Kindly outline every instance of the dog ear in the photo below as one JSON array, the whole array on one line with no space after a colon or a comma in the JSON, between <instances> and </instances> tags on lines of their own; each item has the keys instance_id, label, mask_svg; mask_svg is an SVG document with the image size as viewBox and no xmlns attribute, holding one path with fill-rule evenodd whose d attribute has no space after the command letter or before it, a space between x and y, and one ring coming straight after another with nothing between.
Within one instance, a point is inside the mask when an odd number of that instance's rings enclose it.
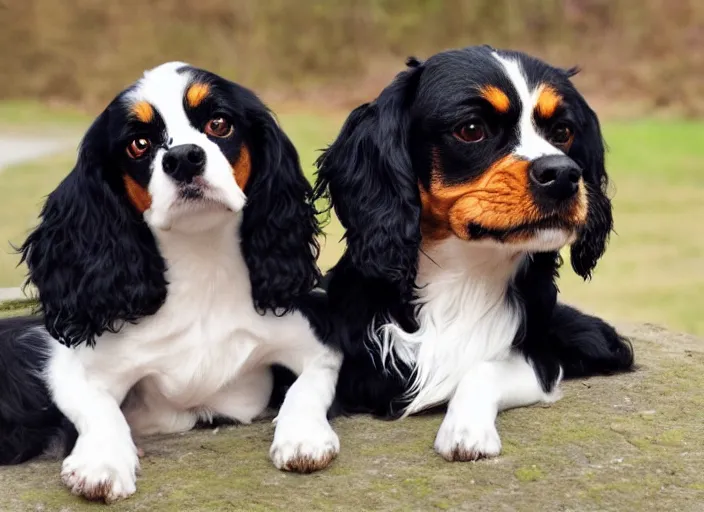
<instances>
[{"instance_id":1,"label":"dog ear","mask_svg":"<svg viewBox=\"0 0 704 512\"><path fill-rule=\"evenodd\" d=\"M598 119L594 111L584 102L582 107L586 115L585 129L583 133L579 134L569 155L582 167L588 198L588 208L586 224L581 230L576 241L571 248L571 263L575 272L586 280L591 277L592 272L605 250L613 225L612 206L610 198L607 196L608 178L605 167L605 147Z\"/></svg>"},{"instance_id":2,"label":"dog ear","mask_svg":"<svg viewBox=\"0 0 704 512\"><path fill-rule=\"evenodd\" d=\"M391 283L397 288L404 300L413 296L420 242L420 202L417 178L413 170L408 147L410 116L409 111L423 67L419 62L408 70L401 72L374 102L357 107L349 116L336 140L323 153L317 161L318 173L315 198L327 197L346 231L347 250L344 256L361 275Z\"/></svg>"},{"instance_id":3,"label":"dog ear","mask_svg":"<svg viewBox=\"0 0 704 512\"><path fill-rule=\"evenodd\" d=\"M151 232L138 211L128 202L120 174L111 173L108 167L108 121L109 107L90 127L81 144L76 165L72 171L48 197L41 212L40 222L21 247L22 259L29 267L27 284L32 283L38 288L40 305L48 332L62 344L73 346L85 343L93 347L96 337L106 332L117 332L125 322L133 322L144 316L155 313L163 303L166 296L165 265Z\"/></svg>"},{"instance_id":4,"label":"dog ear","mask_svg":"<svg viewBox=\"0 0 704 512\"><path fill-rule=\"evenodd\" d=\"M573 77L577 75L581 72L581 68L576 65L569 68L565 69L564 68L564 73L568 79Z\"/></svg>"},{"instance_id":5,"label":"dog ear","mask_svg":"<svg viewBox=\"0 0 704 512\"><path fill-rule=\"evenodd\" d=\"M252 177L245 188L247 199L240 233L244 257L249 270L253 300L256 308L262 313L267 309L281 314L293 308L297 298L311 290L321 278L316 262L319 252L317 237L320 233L312 200L312 188L302 171L296 149L268 110L257 101L257 107L251 110L248 115L251 126L252 140L250 146L253 160Z\"/></svg>"}]
</instances>

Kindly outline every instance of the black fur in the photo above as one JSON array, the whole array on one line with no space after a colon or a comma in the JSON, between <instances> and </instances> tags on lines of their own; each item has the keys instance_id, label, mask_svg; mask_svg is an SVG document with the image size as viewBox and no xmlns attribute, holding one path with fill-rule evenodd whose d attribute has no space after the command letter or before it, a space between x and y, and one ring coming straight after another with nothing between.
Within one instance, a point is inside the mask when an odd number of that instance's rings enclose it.
<instances>
[{"instance_id":1,"label":"black fur","mask_svg":"<svg viewBox=\"0 0 704 512\"><path fill-rule=\"evenodd\" d=\"M167 145L165 125L157 110L149 121L141 121L130 111L129 88L118 95L90 126L80 145L77 162L73 170L47 198L39 224L19 249L29 268L28 282L39 291L40 315L30 319L0 320L0 465L18 463L40 454L58 440L67 451L75 444L76 430L52 403L41 376L48 357L46 333L68 347L93 346L104 332L118 333L123 325L157 313L168 294L165 263L144 217L127 195L125 175L144 188L149 184L152 159L157 148ZM251 91L203 70L184 67L179 70L210 86L207 100L192 108L184 98L184 109L192 126L204 132L204 125L215 115L227 118L234 127L232 135L215 140L228 161L234 166L245 144L251 155L251 172L244 191L247 197L239 236L252 287L252 302L258 311L279 314L296 309L306 316L320 336L327 336L331 329L329 319L321 314L326 298L313 290L321 276L316 265L319 231L312 202L312 188L302 172L295 148L264 104ZM278 369L272 403L279 404L292 380L289 372ZM133 139L148 138L152 144L142 158L129 158L125 150Z\"/></svg>"},{"instance_id":2,"label":"black fur","mask_svg":"<svg viewBox=\"0 0 704 512\"><path fill-rule=\"evenodd\" d=\"M117 332L121 325L155 313L164 302L166 295L165 267L151 232L138 211L127 201L119 162L124 162L123 133L127 120L120 96L95 120L83 140L75 168L49 197L42 210L40 224L21 247L22 257L29 267L29 279L40 291L41 308L49 333L65 345L93 344L96 337L105 332ZM317 240L319 230L311 202L312 190L301 170L296 150L261 101L250 91L204 71L198 73L212 83L224 103L239 106L240 110L231 114L239 118L246 141L252 152L252 174L245 191L248 197L241 229L242 248L249 269L254 303L260 311L271 310L280 313L292 310L296 298L314 287L320 276L315 262L319 251ZM135 179L143 182L143 176L135 175Z\"/></svg>"},{"instance_id":3,"label":"black fur","mask_svg":"<svg viewBox=\"0 0 704 512\"><path fill-rule=\"evenodd\" d=\"M252 171L244 190L248 198L240 231L243 253L249 270L254 304L262 314L268 310L281 314L294 308L298 297L310 291L321 277L316 264L319 248L317 237L320 233L311 199L312 189L301 168L296 149L262 101L250 90L204 70L183 68L191 73L193 82L208 83L211 91L207 99L194 109L184 104L192 124L201 129L216 111L234 120L235 129L232 138L214 140L234 166L240 155L243 143L251 153Z\"/></svg>"},{"instance_id":4,"label":"black fur","mask_svg":"<svg viewBox=\"0 0 704 512\"><path fill-rule=\"evenodd\" d=\"M300 297L311 290L321 278L316 262L319 251L317 237L320 233L312 201L312 188L302 172L296 149L269 112L259 109L250 112L253 168L253 175L245 189L248 199L241 228L242 245L243 253L249 269L254 304L260 311L271 310L279 314L292 310Z\"/></svg>"},{"instance_id":5,"label":"black fur","mask_svg":"<svg viewBox=\"0 0 704 512\"><path fill-rule=\"evenodd\" d=\"M421 239L419 223L420 213L419 194L408 149L409 126L410 120L408 99L413 97L418 77L417 71L410 70L400 74L381 94L374 102L360 106L351 113L336 140L318 161L319 170L316 196L330 195L335 211L346 231L345 238L347 243L346 260L365 278L382 280L391 284L398 291L398 300L406 301L412 299L415 278L419 244Z\"/></svg>"},{"instance_id":6,"label":"black fur","mask_svg":"<svg viewBox=\"0 0 704 512\"><path fill-rule=\"evenodd\" d=\"M77 434L72 424L66 420L51 401L44 382L40 377L46 363L47 339L41 328L42 320L37 317L3 319L0 328L0 465L18 464L42 454L54 444L66 454L74 444Z\"/></svg>"},{"instance_id":7,"label":"black fur","mask_svg":"<svg viewBox=\"0 0 704 512\"><path fill-rule=\"evenodd\" d=\"M523 308L523 327L514 343L532 362L545 392L552 389L562 367L565 378L610 374L631 369L634 362L633 352L629 340L619 335L615 329L597 317L587 315L574 308L557 303L558 290L556 282L562 261L557 253L534 253L530 263L520 270L511 286L512 298Z\"/></svg>"},{"instance_id":8,"label":"black fur","mask_svg":"<svg viewBox=\"0 0 704 512\"><path fill-rule=\"evenodd\" d=\"M509 153L515 138L513 131L499 132L502 122L517 120L517 95L491 54L492 48L485 46L443 52L423 62L413 58L376 100L353 110L337 138L319 159L316 197L328 197L346 232L347 249L339 262L324 279L332 312L339 331L336 335L345 355L336 394L344 410L393 417L402 411L407 383L414 369L403 367L397 372L382 369L380 352L369 343L369 329L392 320L411 333L417 328L413 307L418 256L421 249L419 183L427 187L431 176L431 151L435 147L447 182L461 183L479 176L492 162ZM567 377L601 374L631 369L634 360L629 343L604 322L557 303L557 279L561 261L557 252L533 254L509 288L508 298L523 310L524 324L514 343L533 362L544 389L551 390L562 366ZM570 108L559 114L578 127L577 140L568 153L582 168L589 198L588 220L572 248L572 266L579 275L588 278L604 250L612 227L611 204L606 194L607 177L604 165L604 148L597 117L569 81L575 70L559 70L521 53L501 52L506 57L519 58L531 85L547 81L556 86ZM455 126L482 107L470 94L487 83L507 90L511 105L505 120L492 120L500 136L470 149L459 143L450 135Z\"/></svg>"},{"instance_id":9,"label":"black fur","mask_svg":"<svg viewBox=\"0 0 704 512\"><path fill-rule=\"evenodd\" d=\"M566 378L586 377L593 375L609 375L634 369L634 355L630 341L618 333L615 328L599 318L582 313L574 308L559 303L553 312L548 335L558 359L563 366Z\"/></svg>"},{"instance_id":10,"label":"black fur","mask_svg":"<svg viewBox=\"0 0 704 512\"><path fill-rule=\"evenodd\" d=\"M597 116L580 96L581 111L585 117L582 124L585 128L584 133L576 141L575 146L570 150L570 155L583 169L583 176L586 184L589 201L586 226L582 230L578 239L571 247L570 256L571 264L575 272L585 279L589 278L599 259L605 251L609 236L613 228L613 221L611 201L607 194L608 190L608 177L606 172L604 159L605 149Z\"/></svg>"},{"instance_id":11,"label":"black fur","mask_svg":"<svg viewBox=\"0 0 704 512\"><path fill-rule=\"evenodd\" d=\"M362 342L373 319L394 319L409 330L415 330L416 324L410 302L414 298L418 253L421 239L419 194L408 149L410 99L417 85L418 73L414 68L398 75L374 102L360 106L351 113L335 142L323 154L317 162L319 168L316 197L328 196L346 232L347 249L341 260L331 272L328 289L334 324L342 326L337 339L346 354L338 381L337 399L346 404L349 410L367 410L370 403L379 416L394 416L399 410L398 397L405 389L407 380L394 373L381 373L381 355L369 351ZM412 370L405 368L406 379Z\"/></svg>"},{"instance_id":12,"label":"black fur","mask_svg":"<svg viewBox=\"0 0 704 512\"><path fill-rule=\"evenodd\" d=\"M41 213L41 222L21 247L22 259L29 267L28 281L37 287L46 328L52 336L67 346L93 345L95 338L105 332L118 332L123 322L133 322L144 316L155 314L166 298L166 281L164 277L164 263L151 232L139 213L127 200L119 169L115 168L114 150L110 146L111 136L110 124L125 120L124 108L116 100L96 119L82 141L75 168L48 197Z\"/></svg>"}]
</instances>

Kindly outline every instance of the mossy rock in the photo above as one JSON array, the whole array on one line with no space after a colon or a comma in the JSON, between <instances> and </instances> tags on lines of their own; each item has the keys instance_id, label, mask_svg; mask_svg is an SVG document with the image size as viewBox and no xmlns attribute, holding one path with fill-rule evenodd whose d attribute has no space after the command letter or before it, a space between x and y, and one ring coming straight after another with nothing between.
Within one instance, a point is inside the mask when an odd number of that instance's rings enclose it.
<instances>
[{"instance_id":1,"label":"mossy rock","mask_svg":"<svg viewBox=\"0 0 704 512\"><path fill-rule=\"evenodd\" d=\"M247 426L194 431L185 434L150 438L139 442L145 453L136 496L110 506L110 510L294 510L298 511L325 510L545 510L692 511L704 509L704 341L687 335L675 334L654 326L623 327L633 340L639 366L637 372L611 377L565 382L563 399L552 405L518 409L501 414L498 421L504 451L499 458L468 463L447 463L432 451L433 440L442 419L441 415L426 415L389 423L362 416L336 419L333 424L341 438L342 452L329 469L312 475L291 474L275 470L267 456L274 428L268 420ZM59 481L59 460L46 460L0 469L0 510L81 511L102 507L71 496Z\"/></svg>"}]
</instances>

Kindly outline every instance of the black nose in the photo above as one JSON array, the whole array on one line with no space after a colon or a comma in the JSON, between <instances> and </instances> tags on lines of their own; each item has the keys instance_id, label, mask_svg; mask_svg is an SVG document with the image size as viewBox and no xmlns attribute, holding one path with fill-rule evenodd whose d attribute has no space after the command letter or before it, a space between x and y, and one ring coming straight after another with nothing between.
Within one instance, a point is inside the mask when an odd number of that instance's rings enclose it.
<instances>
[{"instance_id":1,"label":"black nose","mask_svg":"<svg viewBox=\"0 0 704 512\"><path fill-rule=\"evenodd\" d=\"M187 183L191 182L194 177L203 173L206 161L206 155L204 150L199 146L192 144L184 144L170 148L163 158L163 168L166 174L170 176L177 181Z\"/></svg>"},{"instance_id":2,"label":"black nose","mask_svg":"<svg viewBox=\"0 0 704 512\"><path fill-rule=\"evenodd\" d=\"M582 170L572 159L564 155L551 155L541 157L533 161L530 166L529 173L531 181L538 193L543 194L555 200L565 200L575 195L578 189L579 181L582 175Z\"/></svg>"}]
</instances>

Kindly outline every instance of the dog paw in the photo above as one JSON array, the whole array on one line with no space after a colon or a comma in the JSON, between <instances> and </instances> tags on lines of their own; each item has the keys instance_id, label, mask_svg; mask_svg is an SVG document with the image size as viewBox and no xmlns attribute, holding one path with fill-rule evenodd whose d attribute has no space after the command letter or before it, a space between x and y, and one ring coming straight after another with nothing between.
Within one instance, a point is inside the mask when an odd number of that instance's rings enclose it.
<instances>
[{"instance_id":1,"label":"dog paw","mask_svg":"<svg viewBox=\"0 0 704 512\"><path fill-rule=\"evenodd\" d=\"M563 396L562 389L557 386L555 386L553 390L549 393L545 393L541 401L545 404L552 404L560 400Z\"/></svg>"},{"instance_id":2,"label":"dog paw","mask_svg":"<svg viewBox=\"0 0 704 512\"><path fill-rule=\"evenodd\" d=\"M551 404L556 402L563 397L563 393L560 385L563 379L564 372L562 368L561 368L557 379L553 386L552 390L547 393L543 393L543 396L541 402L545 404Z\"/></svg>"},{"instance_id":3,"label":"dog paw","mask_svg":"<svg viewBox=\"0 0 704 512\"><path fill-rule=\"evenodd\" d=\"M501 451L501 443L499 435L493 422L486 422L482 424L470 421L461 421L452 414L448 414L441 425L434 444L435 451L448 461L471 461L498 456Z\"/></svg>"},{"instance_id":4,"label":"dog paw","mask_svg":"<svg viewBox=\"0 0 704 512\"><path fill-rule=\"evenodd\" d=\"M273 442L270 451L270 457L277 469L302 473L309 473L326 468L339 453L340 445L338 437L326 419L316 420L296 418L286 418L278 417L276 424L276 429Z\"/></svg>"},{"instance_id":5,"label":"dog paw","mask_svg":"<svg viewBox=\"0 0 704 512\"><path fill-rule=\"evenodd\" d=\"M110 503L129 497L136 492L136 475L139 468L138 452L130 438L120 441L84 435L79 438L73 451L64 461L62 465L61 476L62 481L74 495L81 496L92 501L102 501Z\"/></svg>"}]
</instances>

